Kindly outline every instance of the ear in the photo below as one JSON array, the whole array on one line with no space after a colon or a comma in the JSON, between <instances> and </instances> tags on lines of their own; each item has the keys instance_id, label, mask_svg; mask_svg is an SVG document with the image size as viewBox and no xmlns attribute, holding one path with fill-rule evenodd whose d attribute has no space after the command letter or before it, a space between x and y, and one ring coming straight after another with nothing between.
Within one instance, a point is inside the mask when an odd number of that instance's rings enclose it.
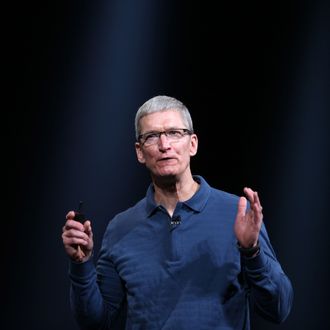
<instances>
[{"instance_id":1,"label":"ear","mask_svg":"<svg viewBox=\"0 0 330 330\"><path fill-rule=\"evenodd\" d=\"M145 162L145 160L141 146L142 145L138 142L135 142L135 148L138 161L142 164L146 163Z\"/></svg>"},{"instance_id":2,"label":"ear","mask_svg":"<svg viewBox=\"0 0 330 330\"><path fill-rule=\"evenodd\" d=\"M197 154L198 146L198 138L196 134L192 134L190 138L190 156L195 156Z\"/></svg>"}]
</instances>

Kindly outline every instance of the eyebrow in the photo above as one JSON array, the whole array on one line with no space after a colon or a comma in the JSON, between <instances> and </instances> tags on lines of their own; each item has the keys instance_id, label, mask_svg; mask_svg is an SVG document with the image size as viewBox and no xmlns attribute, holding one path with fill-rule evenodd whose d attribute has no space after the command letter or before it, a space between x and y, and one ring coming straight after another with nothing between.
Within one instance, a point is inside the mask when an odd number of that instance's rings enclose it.
<instances>
[{"instance_id":1,"label":"eyebrow","mask_svg":"<svg viewBox=\"0 0 330 330\"><path fill-rule=\"evenodd\" d=\"M171 126L173 127L166 128L162 130L158 130L154 129L154 130L147 131L144 133L142 134L151 133L157 133L166 131L171 130L179 130L186 129L190 130L187 128L186 128Z\"/></svg>"}]
</instances>

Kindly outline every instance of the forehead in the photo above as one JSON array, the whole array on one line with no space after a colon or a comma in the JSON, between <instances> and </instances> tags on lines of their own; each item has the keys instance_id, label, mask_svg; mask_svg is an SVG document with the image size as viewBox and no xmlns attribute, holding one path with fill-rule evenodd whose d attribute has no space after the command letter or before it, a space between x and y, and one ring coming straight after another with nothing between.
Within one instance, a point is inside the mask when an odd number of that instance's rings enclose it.
<instances>
[{"instance_id":1,"label":"forehead","mask_svg":"<svg viewBox=\"0 0 330 330\"><path fill-rule=\"evenodd\" d=\"M170 128L184 128L184 125L181 113L176 110L172 109L174 110L169 110L152 113L145 116L140 119L140 123L141 131L162 130Z\"/></svg>"}]
</instances>

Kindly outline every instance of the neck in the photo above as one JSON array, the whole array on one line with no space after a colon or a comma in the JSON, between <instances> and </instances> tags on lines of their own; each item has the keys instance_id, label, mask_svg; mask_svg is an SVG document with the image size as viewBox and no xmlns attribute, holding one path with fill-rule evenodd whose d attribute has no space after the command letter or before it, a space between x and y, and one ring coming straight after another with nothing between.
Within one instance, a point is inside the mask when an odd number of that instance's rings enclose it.
<instances>
[{"instance_id":1,"label":"neck","mask_svg":"<svg viewBox=\"0 0 330 330\"><path fill-rule=\"evenodd\" d=\"M167 178L166 181L163 177L161 180L153 180L154 187L155 193L154 197L157 204L160 204L165 207L171 216L172 216L176 206L177 202L183 202L191 198L199 188L199 184L195 181L191 175L184 179L183 178L179 180L175 178Z\"/></svg>"}]
</instances>

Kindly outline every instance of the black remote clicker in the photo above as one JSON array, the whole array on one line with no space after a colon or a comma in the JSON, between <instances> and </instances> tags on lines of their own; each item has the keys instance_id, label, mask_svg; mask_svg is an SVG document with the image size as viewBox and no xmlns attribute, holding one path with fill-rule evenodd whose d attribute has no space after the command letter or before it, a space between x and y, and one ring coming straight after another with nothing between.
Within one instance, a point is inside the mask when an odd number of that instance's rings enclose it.
<instances>
[{"instance_id":1,"label":"black remote clicker","mask_svg":"<svg viewBox=\"0 0 330 330\"><path fill-rule=\"evenodd\" d=\"M78 209L79 210L75 211L75 215L74 220L78 221L82 223L86 220L85 215L83 212L83 201L80 201L79 204Z\"/></svg>"}]
</instances>

